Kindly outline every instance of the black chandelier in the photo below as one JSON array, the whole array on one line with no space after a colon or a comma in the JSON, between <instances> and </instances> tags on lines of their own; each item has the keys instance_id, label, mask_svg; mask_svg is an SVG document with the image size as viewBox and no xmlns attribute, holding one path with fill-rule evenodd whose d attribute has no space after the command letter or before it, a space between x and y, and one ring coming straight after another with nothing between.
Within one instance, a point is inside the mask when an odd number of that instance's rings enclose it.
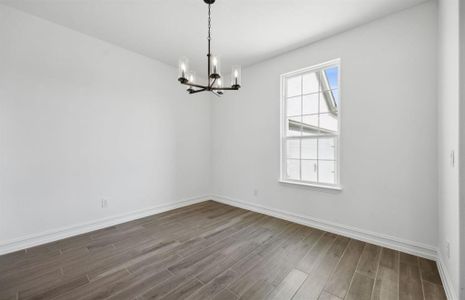
<instances>
[{"instance_id":1,"label":"black chandelier","mask_svg":"<svg viewBox=\"0 0 465 300\"><path fill-rule=\"evenodd\" d=\"M208 82L206 85L200 84L195 81L195 73L188 70L188 59L184 57L179 59L179 75L178 80L181 84L189 86L187 90L188 94L193 94L206 91L209 91L218 96L222 95L224 90L238 90L241 86L241 67L237 65L232 67L231 80L231 86L225 87L223 85L220 69L220 62L218 56L212 56L210 49L211 37L211 6L216 0L203 0L208 6L208 51L207 56L208 64L207 62L208 72Z\"/></svg>"}]
</instances>

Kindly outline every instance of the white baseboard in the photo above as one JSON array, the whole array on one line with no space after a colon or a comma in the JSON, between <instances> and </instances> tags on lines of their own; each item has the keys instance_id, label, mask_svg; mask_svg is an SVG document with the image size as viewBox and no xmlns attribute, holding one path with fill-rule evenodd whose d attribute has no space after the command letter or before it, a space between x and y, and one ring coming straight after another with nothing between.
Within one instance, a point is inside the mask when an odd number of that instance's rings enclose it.
<instances>
[{"instance_id":1,"label":"white baseboard","mask_svg":"<svg viewBox=\"0 0 465 300\"><path fill-rule=\"evenodd\" d=\"M265 207L260 205L245 202L219 195L212 195L211 199L218 202L268 215L296 223L334 233L373 244L433 260L437 261L437 249L433 246L406 240L382 234L348 226L334 223L314 218L293 213L277 209Z\"/></svg>"},{"instance_id":2,"label":"white baseboard","mask_svg":"<svg viewBox=\"0 0 465 300\"><path fill-rule=\"evenodd\" d=\"M457 300L459 299L458 292L456 292L454 288L447 268L443 261L442 256L439 252L438 254L437 263L437 265L446 295L448 300Z\"/></svg>"},{"instance_id":3,"label":"white baseboard","mask_svg":"<svg viewBox=\"0 0 465 300\"><path fill-rule=\"evenodd\" d=\"M141 218L160 213L181 207L197 203L203 202L210 199L207 195L186 199L172 203L164 204L114 216L103 218L95 221L78 224L62 228L25 236L11 240L4 241L0 242L0 255L44 244L58 240L89 232Z\"/></svg>"}]
</instances>

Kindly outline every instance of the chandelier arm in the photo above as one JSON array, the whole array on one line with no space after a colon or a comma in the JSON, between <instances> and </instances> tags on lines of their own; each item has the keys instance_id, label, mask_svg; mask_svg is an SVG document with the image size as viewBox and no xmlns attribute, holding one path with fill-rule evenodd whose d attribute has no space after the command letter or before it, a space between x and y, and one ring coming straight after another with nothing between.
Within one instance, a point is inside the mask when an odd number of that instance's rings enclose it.
<instances>
[{"instance_id":1,"label":"chandelier arm","mask_svg":"<svg viewBox=\"0 0 465 300\"><path fill-rule=\"evenodd\" d=\"M190 91L189 94L193 94L206 91L207 89L206 88L202 88L202 89Z\"/></svg>"},{"instance_id":2,"label":"chandelier arm","mask_svg":"<svg viewBox=\"0 0 465 300\"><path fill-rule=\"evenodd\" d=\"M206 90L218 91L225 90L238 90L238 88L232 87L214 87L203 85L192 83L186 82L188 83L182 83L180 84L184 85L201 89Z\"/></svg>"},{"instance_id":3,"label":"chandelier arm","mask_svg":"<svg viewBox=\"0 0 465 300\"><path fill-rule=\"evenodd\" d=\"M225 87L217 88L213 87L210 89L214 91L229 90L238 90L238 88L232 87Z\"/></svg>"}]
</instances>

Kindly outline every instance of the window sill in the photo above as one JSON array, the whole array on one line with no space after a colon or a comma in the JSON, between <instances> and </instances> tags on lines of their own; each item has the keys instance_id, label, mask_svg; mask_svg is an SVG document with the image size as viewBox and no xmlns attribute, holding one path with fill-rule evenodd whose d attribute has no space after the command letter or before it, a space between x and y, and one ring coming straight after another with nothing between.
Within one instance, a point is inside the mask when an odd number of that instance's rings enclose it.
<instances>
[{"instance_id":1,"label":"window sill","mask_svg":"<svg viewBox=\"0 0 465 300\"><path fill-rule=\"evenodd\" d=\"M342 191L342 186L338 185L327 185L321 184L307 183L294 181L284 180L281 179L277 181L281 182L280 183L296 185L301 186L318 188L323 189L327 189L331 190Z\"/></svg>"}]
</instances>

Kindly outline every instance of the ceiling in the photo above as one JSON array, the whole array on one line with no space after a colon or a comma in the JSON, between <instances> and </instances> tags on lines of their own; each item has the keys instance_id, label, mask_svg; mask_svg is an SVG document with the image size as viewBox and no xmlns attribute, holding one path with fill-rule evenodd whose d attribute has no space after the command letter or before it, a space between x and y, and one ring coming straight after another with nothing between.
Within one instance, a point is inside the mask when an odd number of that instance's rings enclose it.
<instances>
[{"instance_id":1,"label":"ceiling","mask_svg":"<svg viewBox=\"0 0 465 300\"><path fill-rule=\"evenodd\" d=\"M231 64L250 65L320 39L403 9L419 4L426 0L217 0L212 7L212 53L220 55L223 73L229 73ZM207 21L207 7L202 0L17 0L0 0L0 3L10 6L117 45L174 66L180 56L187 56L192 67L200 74L206 73Z\"/></svg>"}]
</instances>

